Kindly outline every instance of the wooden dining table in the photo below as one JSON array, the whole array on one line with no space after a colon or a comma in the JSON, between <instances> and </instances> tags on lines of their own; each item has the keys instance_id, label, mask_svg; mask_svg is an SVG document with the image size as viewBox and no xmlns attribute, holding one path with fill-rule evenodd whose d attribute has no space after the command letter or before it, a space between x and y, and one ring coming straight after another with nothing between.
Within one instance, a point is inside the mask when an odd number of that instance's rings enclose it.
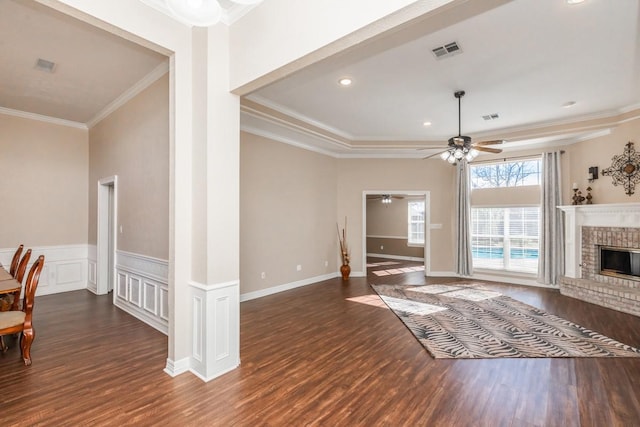
<instances>
[{"instance_id":1,"label":"wooden dining table","mask_svg":"<svg viewBox=\"0 0 640 427\"><path fill-rule=\"evenodd\" d=\"M19 306L19 302L22 285L9 274L4 268L0 268L0 295L9 294L13 294L14 296L13 302L11 310L17 310Z\"/></svg>"}]
</instances>

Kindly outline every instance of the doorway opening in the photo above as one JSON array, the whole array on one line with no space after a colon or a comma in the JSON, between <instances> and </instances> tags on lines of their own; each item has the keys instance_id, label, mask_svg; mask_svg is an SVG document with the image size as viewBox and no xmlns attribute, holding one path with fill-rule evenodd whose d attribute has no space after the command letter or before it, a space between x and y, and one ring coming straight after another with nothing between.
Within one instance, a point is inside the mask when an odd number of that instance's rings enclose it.
<instances>
[{"instance_id":1,"label":"doorway opening","mask_svg":"<svg viewBox=\"0 0 640 427\"><path fill-rule=\"evenodd\" d=\"M117 243L117 176L112 176L98 180L98 187L97 231L97 294L101 295L109 293L114 289L115 273L115 262Z\"/></svg>"},{"instance_id":2,"label":"doorway opening","mask_svg":"<svg viewBox=\"0 0 640 427\"><path fill-rule=\"evenodd\" d=\"M363 191L363 203L362 236L363 270L367 275L367 256L409 261L422 261L424 268L424 275L427 276L430 272L430 191L390 191L384 190L382 191ZM413 202L424 202L423 224L415 224L415 215L410 215ZM412 241L416 230L421 230L423 234L423 240L420 245Z\"/></svg>"}]
</instances>

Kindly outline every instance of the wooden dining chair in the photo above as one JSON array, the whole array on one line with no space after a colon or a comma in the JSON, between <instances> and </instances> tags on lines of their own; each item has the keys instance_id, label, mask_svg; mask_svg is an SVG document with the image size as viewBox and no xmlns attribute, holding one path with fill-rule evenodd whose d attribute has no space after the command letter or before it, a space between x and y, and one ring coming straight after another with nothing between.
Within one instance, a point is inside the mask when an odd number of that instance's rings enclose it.
<instances>
[{"instance_id":1,"label":"wooden dining chair","mask_svg":"<svg viewBox=\"0 0 640 427\"><path fill-rule=\"evenodd\" d=\"M26 268L31 256L32 250L28 249L25 253L20 262L14 277L19 283L22 283L26 270ZM13 297L11 310L19 310L19 305L20 295L18 294Z\"/></svg>"},{"instance_id":2,"label":"wooden dining chair","mask_svg":"<svg viewBox=\"0 0 640 427\"><path fill-rule=\"evenodd\" d=\"M0 336L21 333L20 341L21 353L25 365L28 366L32 364L30 353L31 346L35 337L35 333L32 322L32 318L35 296L36 291L43 266L45 257L40 255L29 271L25 286L24 298L22 310L18 311L10 311L0 312ZM4 346L3 351L8 350Z\"/></svg>"},{"instance_id":3,"label":"wooden dining chair","mask_svg":"<svg viewBox=\"0 0 640 427\"><path fill-rule=\"evenodd\" d=\"M10 265L10 269L9 273L13 276L15 276L15 273L18 267L18 266L20 260L20 256L23 250L24 246L23 244L19 245L19 246L14 254L12 261Z\"/></svg>"}]
</instances>

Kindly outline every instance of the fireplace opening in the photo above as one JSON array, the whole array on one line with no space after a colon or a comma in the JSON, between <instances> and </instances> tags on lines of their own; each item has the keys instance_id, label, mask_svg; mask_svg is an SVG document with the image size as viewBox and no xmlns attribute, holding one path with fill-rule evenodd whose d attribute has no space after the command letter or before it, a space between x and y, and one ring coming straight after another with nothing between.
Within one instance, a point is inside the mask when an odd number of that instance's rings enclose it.
<instances>
[{"instance_id":1,"label":"fireplace opening","mask_svg":"<svg viewBox=\"0 0 640 427\"><path fill-rule=\"evenodd\" d=\"M605 275L628 278L635 280L640 280L640 249L622 248L617 247L599 246L600 270L600 274Z\"/></svg>"}]
</instances>

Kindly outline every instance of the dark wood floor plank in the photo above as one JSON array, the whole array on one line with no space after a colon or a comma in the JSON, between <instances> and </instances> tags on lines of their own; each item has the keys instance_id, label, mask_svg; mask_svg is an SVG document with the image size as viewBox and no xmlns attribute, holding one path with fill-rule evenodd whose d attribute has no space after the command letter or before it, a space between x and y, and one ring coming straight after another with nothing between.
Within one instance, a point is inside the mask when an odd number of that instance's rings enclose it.
<instances>
[{"instance_id":1,"label":"dark wood floor plank","mask_svg":"<svg viewBox=\"0 0 640 427\"><path fill-rule=\"evenodd\" d=\"M24 368L16 344L9 337L10 351L0 355L0 405L0 425L23 426L42 425L291 426L595 426L635 425L640 417L640 359L510 359L460 360L434 360L398 318L376 296L368 283L406 284L447 283L457 280L452 278L426 278L421 272L350 279L348 283L335 279L247 302L241 304L241 367L206 384L189 373L172 379L163 372L168 338L112 306L109 296L97 296L85 291L38 297L34 313L36 336L32 350L33 366ZM485 286L640 348L640 318L567 298L553 290L485 282Z\"/></svg>"}]
</instances>

